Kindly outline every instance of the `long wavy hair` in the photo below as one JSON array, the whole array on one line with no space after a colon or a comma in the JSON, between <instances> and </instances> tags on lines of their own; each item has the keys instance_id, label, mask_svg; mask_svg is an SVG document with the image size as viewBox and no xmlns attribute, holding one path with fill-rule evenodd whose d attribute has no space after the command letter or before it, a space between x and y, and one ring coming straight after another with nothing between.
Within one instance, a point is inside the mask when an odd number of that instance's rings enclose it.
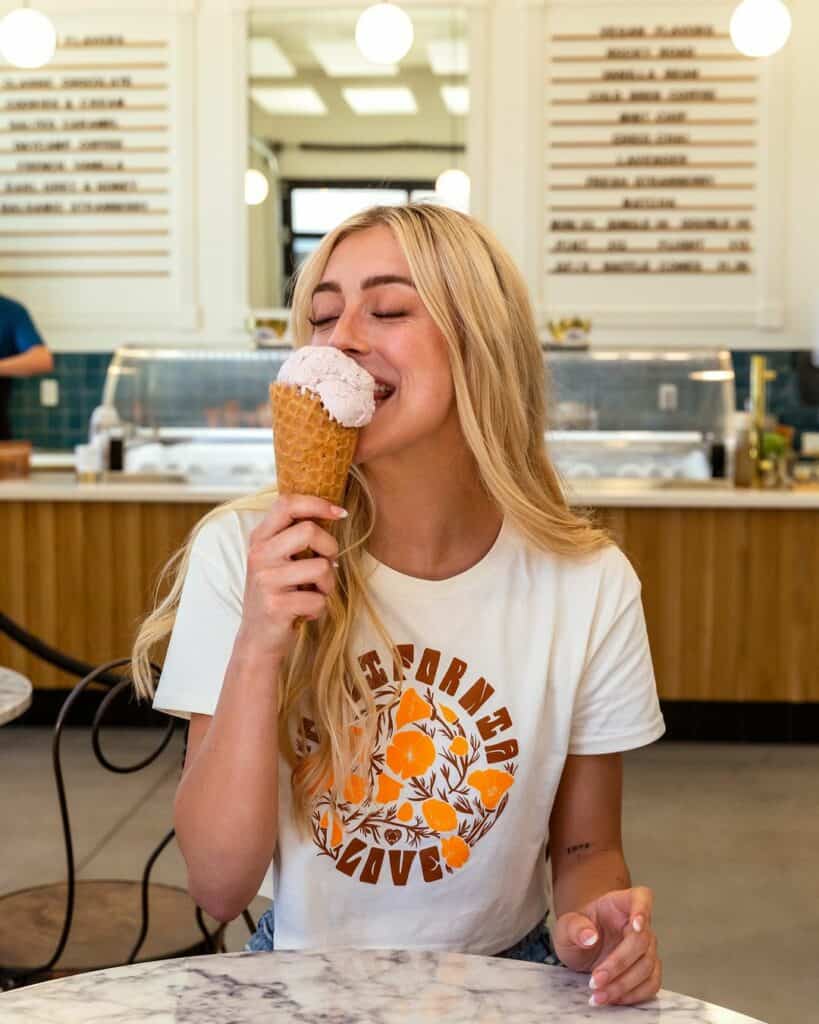
<instances>
[{"instance_id":1,"label":"long wavy hair","mask_svg":"<svg viewBox=\"0 0 819 1024\"><path fill-rule=\"evenodd\" d=\"M583 557L612 542L606 533L569 508L546 446L548 381L526 286L511 258L489 230L467 215L433 204L409 204L391 207L374 207L351 217L327 235L301 269L293 293L292 322L296 348L311 342L311 297L336 246L349 235L378 226L389 227L403 251L419 295L441 333L447 346L461 430L474 459L481 486L501 513L536 548L567 557ZM341 551L336 590L328 597L325 616L302 625L279 678L279 747L292 768L293 805L297 822L306 829L318 791L330 788L331 799L342 800L346 781L357 764L364 764L374 738L376 707L370 687L349 647L353 626L365 613L398 667L402 659L370 599L362 561L364 545L373 530L377 509L366 479L366 467L352 466L343 501L350 516L326 527L336 537ZM275 486L221 505L206 515L162 572L158 586L171 585L140 628L131 656L136 690L143 698L152 696L151 653L172 631L195 536L207 522L228 512L266 511L278 495ZM305 718L314 724L310 745L304 740Z\"/></svg>"}]
</instances>

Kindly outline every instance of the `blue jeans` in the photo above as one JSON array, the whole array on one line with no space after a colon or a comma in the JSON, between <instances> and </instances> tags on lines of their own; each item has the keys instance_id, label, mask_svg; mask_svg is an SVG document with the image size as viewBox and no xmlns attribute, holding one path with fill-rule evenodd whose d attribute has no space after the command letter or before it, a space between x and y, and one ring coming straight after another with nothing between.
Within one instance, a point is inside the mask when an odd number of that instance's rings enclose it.
<instances>
[{"instance_id":1,"label":"blue jeans","mask_svg":"<svg viewBox=\"0 0 819 1024\"><path fill-rule=\"evenodd\" d=\"M548 912L546 918L518 942L508 949L495 955L500 957L556 966L561 964L552 946L547 926ZM244 948L247 952L274 951L274 909L272 905L259 919L257 929Z\"/></svg>"}]
</instances>

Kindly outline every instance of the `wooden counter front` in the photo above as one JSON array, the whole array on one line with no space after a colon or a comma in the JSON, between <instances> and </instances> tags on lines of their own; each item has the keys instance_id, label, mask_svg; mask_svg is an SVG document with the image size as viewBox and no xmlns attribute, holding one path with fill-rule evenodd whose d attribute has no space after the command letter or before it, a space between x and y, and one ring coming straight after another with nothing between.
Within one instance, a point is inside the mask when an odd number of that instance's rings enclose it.
<instances>
[{"instance_id":1,"label":"wooden counter front","mask_svg":"<svg viewBox=\"0 0 819 1024\"><path fill-rule=\"evenodd\" d=\"M643 582L643 597L660 697L671 700L712 701L819 701L819 515L815 509L597 507L597 520L609 527L633 563ZM137 624L150 606L157 572L213 503L0 501L0 608L27 629L64 652L94 664L128 654ZM69 688L76 680L46 665L0 635L0 663L28 675L38 688Z\"/></svg>"}]
</instances>

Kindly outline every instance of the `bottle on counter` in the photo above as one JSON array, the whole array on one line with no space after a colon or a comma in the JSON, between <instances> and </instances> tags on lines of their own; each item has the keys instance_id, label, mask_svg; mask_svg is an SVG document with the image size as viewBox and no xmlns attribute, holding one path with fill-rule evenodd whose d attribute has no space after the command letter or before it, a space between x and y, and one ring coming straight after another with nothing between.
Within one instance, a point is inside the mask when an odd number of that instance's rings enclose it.
<instances>
[{"instance_id":1,"label":"bottle on counter","mask_svg":"<svg viewBox=\"0 0 819 1024\"><path fill-rule=\"evenodd\" d=\"M93 410L89 423L89 444L101 450L102 470L106 471L112 468L110 464L111 460L110 450L111 438L119 430L119 438L123 437L122 425L116 409L112 405L101 404ZM119 459L121 468L122 457L120 453Z\"/></svg>"},{"instance_id":2,"label":"bottle on counter","mask_svg":"<svg viewBox=\"0 0 819 1024\"><path fill-rule=\"evenodd\" d=\"M736 412L734 421L735 429L734 483L738 487L752 487L754 483L754 469L752 425L752 417L750 412Z\"/></svg>"}]
</instances>

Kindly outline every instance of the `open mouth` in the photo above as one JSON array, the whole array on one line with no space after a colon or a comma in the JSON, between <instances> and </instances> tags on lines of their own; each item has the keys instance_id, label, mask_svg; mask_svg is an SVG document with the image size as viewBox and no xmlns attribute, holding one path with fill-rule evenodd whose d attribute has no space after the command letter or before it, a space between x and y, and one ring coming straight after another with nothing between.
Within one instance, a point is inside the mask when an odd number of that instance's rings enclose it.
<instances>
[{"instance_id":1,"label":"open mouth","mask_svg":"<svg viewBox=\"0 0 819 1024\"><path fill-rule=\"evenodd\" d=\"M396 389L392 386L381 382L377 382L374 394L375 402L377 407L382 405L394 395Z\"/></svg>"}]
</instances>

